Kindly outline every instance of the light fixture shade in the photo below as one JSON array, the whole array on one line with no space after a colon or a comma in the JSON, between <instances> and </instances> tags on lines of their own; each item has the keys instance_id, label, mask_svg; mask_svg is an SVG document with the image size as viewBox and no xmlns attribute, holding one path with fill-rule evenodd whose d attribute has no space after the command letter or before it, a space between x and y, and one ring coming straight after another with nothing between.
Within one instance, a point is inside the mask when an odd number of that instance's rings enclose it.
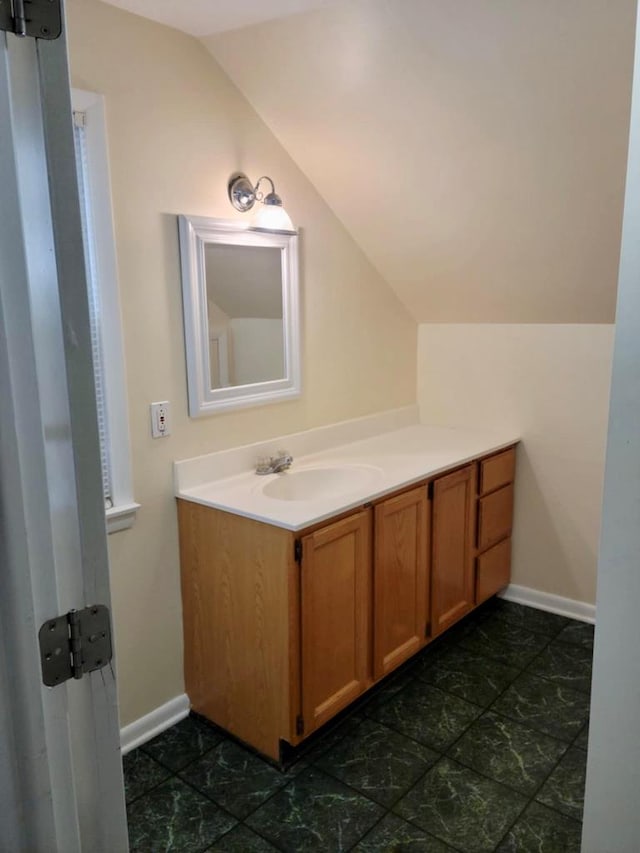
<instances>
[{"instance_id":1,"label":"light fixture shade","mask_svg":"<svg viewBox=\"0 0 640 853\"><path fill-rule=\"evenodd\" d=\"M265 202L256 205L256 211L251 222L251 227L256 230L275 231L294 232L295 229L289 216L281 204L268 203L265 198Z\"/></svg>"},{"instance_id":2,"label":"light fixture shade","mask_svg":"<svg viewBox=\"0 0 640 853\"><path fill-rule=\"evenodd\" d=\"M247 212L255 207L254 215L251 222L251 228L258 230L297 233L290 218L282 206L281 197L276 193L273 181L270 177L265 175L259 178L255 186L243 172L236 172L230 178L228 184L228 197L234 208L242 212ZM263 181L268 181L271 186L271 191L265 195L259 190Z\"/></svg>"}]
</instances>

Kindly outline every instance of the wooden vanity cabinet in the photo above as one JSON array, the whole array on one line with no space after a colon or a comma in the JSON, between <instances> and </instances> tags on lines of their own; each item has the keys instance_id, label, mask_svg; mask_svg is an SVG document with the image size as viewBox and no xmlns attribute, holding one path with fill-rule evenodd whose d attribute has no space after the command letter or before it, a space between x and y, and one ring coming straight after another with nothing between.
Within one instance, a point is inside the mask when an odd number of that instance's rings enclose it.
<instances>
[{"instance_id":1,"label":"wooden vanity cabinet","mask_svg":"<svg viewBox=\"0 0 640 853\"><path fill-rule=\"evenodd\" d=\"M515 448L511 448L420 484L298 533L188 501L178 499L186 690L193 709L277 762L282 740L295 746L417 651L509 582Z\"/></svg>"},{"instance_id":2,"label":"wooden vanity cabinet","mask_svg":"<svg viewBox=\"0 0 640 853\"><path fill-rule=\"evenodd\" d=\"M474 551L475 529L476 464L471 464L433 481L432 538L431 571L432 621L432 635L437 636L469 612L475 606L474 589Z\"/></svg>"},{"instance_id":3,"label":"wooden vanity cabinet","mask_svg":"<svg viewBox=\"0 0 640 853\"><path fill-rule=\"evenodd\" d=\"M413 655L425 644L429 629L429 604L430 594L428 570L430 517L427 485L420 486L376 503L373 509L364 509L301 538L300 578L301 685L302 720L297 728L306 736L327 721L366 690L374 681L383 677ZM371 550L372 521L374 533Z\"/></svg>"},{"instance_id":4,"label":"wooden vanity cabinet","mask_svg":"<svg viewBox=\"0 0 640 853\"><path fill-rule=\"evenodd\" d=\"M300 691L298 566L295 560L294 536L291 531L188 501L178 500L184 644L185 686L192 709L275 760L279 759L280 739L295 740Z\"/></svg>"},{"instance_id":5,"label":"wooden vanity cabinet","mask_svg":"<svg viewBox=\"0 0 640 853\"><path fill-rule=\"evenodd\" d=\"M511 553L511 539L507 538L487 551L478 555L476 562L476 603L480 604L498 592L508 584L510 579Z\"/></svg>"},{"instance_id":6,"label":"wooden vanity cabinet","mask_svg":"<svg viewBox=\"0 0 640 853\"><path fill-rule=\"evenodd\" d=\"M373 664L374 678L381 678L414 654L422 647L429 632L429 588L428 565L429 535L429 503L426 484L380 502L375 506L374 527L375 531L373 571L373 621L374 627Z\"/></svg>"},{"instance_id":7,"label":"wooden vanity cabinet","mask_svg":"<svg viewBox=\"0 0 640 853\"><path fill-rule=\"evenodd\" d=\"M516 448L510 448L479 461L477 530L475 584L475 603L480 604L509 584L511 564L511 535L513 520L515 466Z\"/></svg>"},{"instance_id":8,"label":"wooden vanity cabinet","mask_svg":"<svg viewBox=\"0 0 640 853\"><path fill-rule=\"evenodd\" d=\"M371 630L371 510L367 509L353 514L335 523L325 526L301 539L300 602L301 669L301 696L302 718L298 723L298 734L308 734L326 722L365 691L372 683L370 654Z\"/></svg>"},{"instance_id":9,"label":"wooden vanity cabinet","mask_svg":"<svg viewBox=\"0 0 640 853\"><path fill-rule=\"evenodd\" d=\"M192 709L275 760L279 760L281 740L295 745L365 691L372 684L371 649L372 509L364 509L300 535L281 528L183 500L178 500L184 635L185 685Z\"/></svg>"}]
</instances>

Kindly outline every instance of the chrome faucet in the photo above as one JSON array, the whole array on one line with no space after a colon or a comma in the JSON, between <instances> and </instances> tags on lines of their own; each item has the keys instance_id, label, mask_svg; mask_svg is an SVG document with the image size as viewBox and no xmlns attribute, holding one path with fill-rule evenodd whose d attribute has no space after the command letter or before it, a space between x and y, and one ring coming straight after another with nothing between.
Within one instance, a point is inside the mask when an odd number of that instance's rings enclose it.
<instances>
[{"instance_id":1,"label":"chrome faucet","mask_svg":"<svg viewBox=\"0 0 640 853\"><path fill-rule=\"evenodd\" d=\"M257 462L255 473L259 475L266 475L276 473L280 473L290 468L294 458L284 450L278 450L276 456L259 458Z\"/></svg>"}]
</instances>

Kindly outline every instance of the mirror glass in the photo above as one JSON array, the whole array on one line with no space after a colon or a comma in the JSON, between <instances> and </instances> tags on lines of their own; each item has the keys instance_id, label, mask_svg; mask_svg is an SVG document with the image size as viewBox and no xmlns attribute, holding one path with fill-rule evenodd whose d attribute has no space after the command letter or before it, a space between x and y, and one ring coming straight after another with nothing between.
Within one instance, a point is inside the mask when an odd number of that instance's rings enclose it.
<instances>
[{"instance_id":1,"label":"mirror glass","mask_svg":"<svg viewBox=\"0 0 640 853\"><path fill-rule=\"evenodd\" d=\"M189 407L190 416L199 416L234 407L264 404L300 395L300 350L299 341L297 233L255 231L238 221L180 216L179 223Z\"/></svg>"},{"instance_id":2,"label":"mirror glass","mask_svg":"<svg viewBox=\"0 0 640 853\"><path fill-rule=\"evenodd\" d=\"M205 266L209 339L210 381L212 389L256 383L285 378L285 365L281 258L281 251L274 247L207 244L205 248Z\"/></svg>"}]
</instances>

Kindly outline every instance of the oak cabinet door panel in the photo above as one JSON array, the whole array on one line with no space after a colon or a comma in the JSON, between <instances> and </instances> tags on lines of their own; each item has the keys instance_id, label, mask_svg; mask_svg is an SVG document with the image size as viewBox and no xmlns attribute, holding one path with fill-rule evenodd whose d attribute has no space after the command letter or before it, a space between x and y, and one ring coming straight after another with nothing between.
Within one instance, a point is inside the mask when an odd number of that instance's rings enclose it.
<instances>
[{"instance_id":1,"label":"oak cabinet door panel","mask_svg":"<svg viewBox=\"0 0 640 853\"><path fill-rule=\"evenodd\" d=\"M427 631L429 586L428 581L428 541L429 527L427 489L423 486L403 493L375 506L374 585L374 677L381 678L420 649L424 643Z\"/></svg>"},{"instance_id":2,"label":"oak cabinet door panel","mask_svg":"<svg viewBox=\"0 0 640 853\"><path fill-rule=\"evenodd\" d=\"M365 510L312 533L302 539L301 588L301 676L302 710L305 736L324 723L363 692L371 683L370 641L371 629L371 511Z\"/></svg>"},{"instance_id":3,"label":"oak cabinet door panel","mask_svg":"<svg viewBox=\"0 0 640 853\"><path fill-rule=\"evenodd\" d=\"M432 555L431 578L432 610L432 631L436 636L472 609L474 602L473 542L475 535L475 507L476 466L472 464L449 475L441 477L434 481L432 519Z\"/></svg>"}]
</instances>

